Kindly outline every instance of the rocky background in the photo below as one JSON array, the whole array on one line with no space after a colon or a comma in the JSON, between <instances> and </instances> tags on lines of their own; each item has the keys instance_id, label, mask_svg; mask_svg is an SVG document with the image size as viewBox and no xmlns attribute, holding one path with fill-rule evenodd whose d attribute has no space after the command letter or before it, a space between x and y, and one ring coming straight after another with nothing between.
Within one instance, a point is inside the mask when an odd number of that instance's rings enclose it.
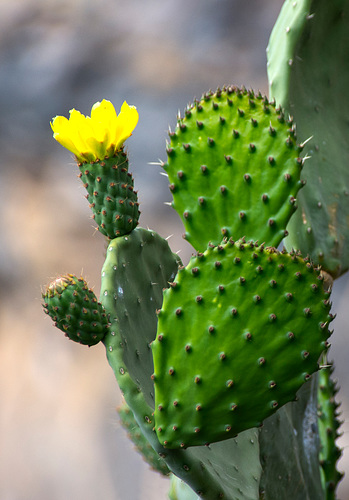
<instances>
[{"instance_id":1,"label":"rocky background","mask_svg":"<svg viewBox=\"0 0 349 500\"><path fill-rule=\"evenodd\" d=\"M173 251L179 250L185 263L192 251L181 238L182 228L176 213L162 203L170 199L166 178L159 175L159 168L148 164L164 157L168 125L174 125L177 111L205 90L227 83L242 84L267 93L265 46L283 0L59 0L13 0L0 2L0 200L2 227L0 252L0 499L5 500L62 500L80 498L87 500L165 500L168 482L154 474L136 453L120 427L115 409L122 399L113 374L106 361L102 345L89 349L70 342L54 328L41 309L41 288L52 278L66 272L84 275L98 294L105 241L95 230L77 177L77 168L69 153L53 141L49 121L55 114L66 114L73 106L88 115L94 102L107 97L118 109L124 100L138 107L140 120L133 136L127 143L142 209L141 225L157 230L162 236L174 235L170 240ZM335 282L333 301L337 316L331 352L337 363L336 374L340 381L343 418L349 417L348 371L347 367L348 277ZM347 479L342 482L339 498L349 498ZM339 468L349 471L349 459L346 449ZM348 424L344 424L341 446L348 446Z\"/></svg>"}]
</instances>

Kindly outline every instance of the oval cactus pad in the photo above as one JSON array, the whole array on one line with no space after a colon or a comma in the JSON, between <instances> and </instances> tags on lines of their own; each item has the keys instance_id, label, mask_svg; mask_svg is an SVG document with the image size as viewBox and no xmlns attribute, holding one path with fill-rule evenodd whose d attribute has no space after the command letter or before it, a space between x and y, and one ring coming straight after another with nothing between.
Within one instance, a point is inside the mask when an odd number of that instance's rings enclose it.
<instances>
[{"instance_id":1,"label":"oval cactus pad","mask_svg":"<svg viewBox=\"0 0 349 500\"><path fill-rule=\"evenodd\" d=\"M238 239L244 237L275 246L279 244L285 235L286 225L294 210L297 193L301 186L300 173L303 162L299 156L301 148L296 145L295 128L291 119L287 120L282 111L260 94L256 95L251 91L230 87L205 94L205 95L186 110L184 118L178 120L175 132L170 133L170 143L167 148L168 160L163 166L168 175L173 196L173 206L182 218L186 230L185 237L197 251L204 251L209 241L218 245L224 236Z\"/></svg>"},{"instance_id":2,"label":"oval cactus pad","mask_svg":"<svg viewBox=\"0 0 349 500\"><path fill-rule=\"evenodd\" d=\"M149 405L154 408L154 391L151 376L153 372L153 362L150 344L154 339L156 334L157 318L156 311L161 307L163 298L163 291L175 277L180 260L178 256L171 251L167 241L154 231L141 228L137 228L128 235L113 239L109 244L104 265L102 269L101 284L101 301L110 315L110 329L104 340L107 350L108 359L113 363L114 354L121 348L124 365Z\"/></svg>"},{"instance_id":3,"label":"oval cactus pad","mask_svg":"<svg viewBox=\"0 0 349 500\"><path fill-rule=\"evenodd\" d=\"M43 294L42 293L44 311L52 318L56 327L63 331L66 336L72 340L79 343L90 346L95 345L101 341L108 332L109 324L108 316L103 306L98 300L92 289L89 289L87 282L83 279L71 274L67 274L52 281Z\"/></svg>"},{"instance_id":4,"label":"oval cactus pad","mask_svg":"<svg viewBox=\"0 0 349 500\"><path fill-rule=\"evenodd\" d=\"M288 254L269 247L250 243L230 241L220 246L212 247L192 258L187 267L181 269L170 289L164 291L164 300L159 316L157 336L153 344L155 396L155 427L160 443L170 448L200 445L229 438L248 428L259 426L263 420L281 406L295 397L296 392L318 367L319 356L326 347L329 334L328 325L331 320L329 293L324 291L320 271L297 254Z\"/></svg>"},{"instance_id":5,"label":"oval cactus pad","mask_svg":"<svg viewBox=\"0 0 349 500\"><path fill-rule=\"evenodd\" d=\"M80 173L79 175L88 193L86 197L93 213L92 217L98 225L98 230L104 235L111 239L130 233L138 224L140 214L137 194L134 190L134 181L132 175L128 170L128 159L126 154L122 149L112 157L90 163L85 163L79 164Z\"/></svg>"}]
</instances>

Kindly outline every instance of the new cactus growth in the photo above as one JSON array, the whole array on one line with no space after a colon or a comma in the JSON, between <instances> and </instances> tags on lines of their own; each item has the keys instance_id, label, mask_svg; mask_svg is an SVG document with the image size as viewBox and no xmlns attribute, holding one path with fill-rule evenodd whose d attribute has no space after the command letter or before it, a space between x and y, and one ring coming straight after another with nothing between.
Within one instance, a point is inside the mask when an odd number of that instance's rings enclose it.
<instances>
[{"instance_id":1,"label":"new cactus growth","mask_svg":"<svg viewBox=\"0 0 349 500\"><path fill-rule=\"evenodd\" d=\"M50 315L54 322L56 327L63 331L67 337L76 342L91 346L96 344L102 340L105 336L109 326L108 317L103 307L91 289L89 289L85 280L72 275L67 275L58 278L51 283L43 295L45 313Z\"/></svg>"},{"instance_id":2,"label":"new cactus growth","mask_svg":"<svg viewBox=\"0 0 349 500\"><path fill-rule=\"evenodd\" d=\"M79 164L80 170L79 176L88 192L86 197L93 212L92 217L97 224L100 232L111 239L128 233L137 226L140 213L138 207L137 195L134 189L134 182L131 173L128 172L128 161L127 156L122 150L111 158L104 158L103 161L97 161L87 164L85 163Z\"/></svg>"},{"instance_id":3,"label":"new cactus growth","mask_svg":"<svg viewBox=\"0 0 349 500\"><path fill-rule=\"evenodd\" d=\"M83 279L69 274L53 281L43 295L44 310L70 339L91 346L101 341L126 402L119 414L134 443L154 469L171 477L170 500L220 499L231 500L332 500L341 475L335 467L340 454L336 444L339 424L335 391L326 362L331 315L330 288L321 264L334 278L348 269L347 257L343 251L347 236L347 174L342 166L329 160L330 153L321 145L321 163L313 172L304 163L308 156L306 139L326 127L308 110L316 104L300 85L298 53L305 54L310 72L320 68L316 38L327 14L342 35L348 17L343 2L286 1L269 43L269 66L271 91L277 102L251 90L229 86L208 92L186 108L167 144L167 161L161 164L168 176L174 206L185 225L185 236L196 252L185 267L165 239L155 232L138 226L139 206L124 144L139 120L137 110L124 103L118 116L109 100L94 105L89 118L72 109L69 120L58 116L51 123L55 138L75 155L97 227L107 239L106 259L102 269L100 302ZM341 135L332 135L330 150L346 151ZM320 199L325 217L315 215L314 198ZM324 82L321 78L310 86L322 94ZM331 116L321 100L321 116ZM289 233L287 249L277 249ZM309 185L298 193L305 182L300 178L303 170ZM330 48L336 42L336 32L332 30ZM320 25L314 24L313 8ZM293 115L297 118L298 142Z\"/></svg>"}]
</instances>

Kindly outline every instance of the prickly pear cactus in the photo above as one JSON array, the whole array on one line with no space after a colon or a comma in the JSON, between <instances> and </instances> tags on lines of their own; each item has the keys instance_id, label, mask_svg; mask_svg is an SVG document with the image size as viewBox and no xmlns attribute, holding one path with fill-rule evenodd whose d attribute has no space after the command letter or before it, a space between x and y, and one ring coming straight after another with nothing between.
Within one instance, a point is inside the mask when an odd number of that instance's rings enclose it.
<instances>
[{"instance_id":1,"label":"prickly pear cactus","mask_svg":"<svg viewBox=\"0 0 349 500\"><path fill-rule=\"evenodd\" d=\"M329 294L323 290L321 273L297 254L290 255L252 243L230 241L194 257L186 268L180 270L170 289L164 292L164 301L159 316L157 339L153 344L155 392L155 427L160 442L166 447L172 448L206 444L229 438L248 428L259 426L275 410L295 397L296 392L318 367L317 360L326 347L329 334L328 325L331 320Z\"/></svg>"},{"instance_id":2,"label":"prickly pear cactus","mask_svg":"<svg viewBox=\"0 0 349 500\"><path fill-rule=\"evenodd\" d=\"M297 145L294 125L275 104L259 94L234 87L228 87L202 95L202 99L187 107L184 118L179 118L176 130L170 134L170 143L167 148L168 161L163 166L169 178L174 207L182 219L185 227L185 238L199 251L204 251L209 241L218 245L224 237L255 239L272 246L277 246L285 236L287 223L295 209L296 196L301 186L300 173L303 163L300 154L301 148Z\"/></svg>"},{"instance_id":3,"label":"prickly pear cactus","mask_svg":"<svg viewBox=\"0 0 349 500\"><path fill-rule=\"evenodd\" d=\"M349 159L348 126L349 103L347 92L349 81L348 59L349 55L349 3L344 0L330 2L326 0L286 0L270 38L268 49L268 73L271 97L276 99L294 119L297 124L297 134L302 142L312 138L306 145L304 151L309 158L304 167L303 176L307 183L298 196L299 209L292 218L288 226L289 236L286 240L286 248L298 248L305 254L309 254L314 262L320 265L334 277L338 277L349 269L349 254L347 250L349 243L349 172L347 167Z\"/></svg>"},{"instance_id":4,"label":"prickly pear cactus","mask_svg":"<svg viewBox=\"0 0 349 500\"><path fill-rule=\"evenodd\" d=\"M324 221L307 229L307 235L324 227L324 259L317 251L321 247L299 244L305 256L310 252L316 264L296 251L276 250L290 227L292 242L297 232L289 221L297 206L304 158L299 155L305 145L304 115L300 112L302 145L297 143L294 120L271 100L244 88L226 87L207 93L188 107L171 135L167 149L168 161L162 165L168 175L175 208L182 218L187 239L197 251L185 268L161 235L138 227L139 207L123 144L139 120L137 110L124 103L118 116L109 100L95 104L89 118L72 109L69 120L56 116L51 125L56 139L75 154L92 212L99 229L109 240L102 272L100 303L84 281L70 275L55 281L44 295L44 309L71 340L90 345L103 341L107 357L127 404L120 412L121 419L146 460L164 474L172 473L171 500L217 499L234 500L273 500L291 495L296 500L322 500L339 478L336 468L336 405L331 405L332 391L319 389L319 417L316 413L317 378L307 382L318 368L319 356L328 349L330 303L319 261L335 276L346 270L346 257L335 250L347 240L338 233L342 219L334 202L344 203L338 188L346 189L346 174L334 181L335 191L323 194L326 206ZM282 29L269 47L276 47L280 35L280 50L271 51L270 70L277 68L276 60L295 49L311 59L316 51L306 23L314 17L308 12L313 2L286 2L279 23L289 21L286 40ZM281 76L288 85L281 98L291 95L288 79L295 66L289 57ZM340 1L329 8L330 18L343 36L343 23L333 15L345 6ZM320 107L318 130L324 130L330 115ZM316 211L306 212L306 202L301 205L302 229ZM321 146L323 165L328 165L327 151ZM329 178L319 170L315 175L328 184ZM319 45L319 24L313 35ZM320 196L315 183L313 196ZM326 215L332 214L333 227ZM333 434L327 432L331 423Z\"/></svg>"}]
</instances>

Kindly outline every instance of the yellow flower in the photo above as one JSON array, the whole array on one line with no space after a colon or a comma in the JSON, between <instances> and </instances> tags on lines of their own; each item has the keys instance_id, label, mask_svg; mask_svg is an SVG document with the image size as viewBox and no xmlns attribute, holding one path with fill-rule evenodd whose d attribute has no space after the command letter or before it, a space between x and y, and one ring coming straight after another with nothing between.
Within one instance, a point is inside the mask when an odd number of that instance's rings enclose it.
<instances>
[{"instance_id":1,"label":"yellow flower","mask_svg":"<svg viewBox=\"0 0 349 500\"><path fill-rule=\"evenodd\" d=\"M99 159L103 159L107 156L113 156L117 151L121 149L126 139L132 135L132 132L136 126L138 121L138 113L136 108L124 102L121 108L119 115L117 115L114 107L110 101L104 100L94 104L91 110L91 117L85 116L75 109L70 110L70 117L57 116L52 120L51 125L53 132L53 137L63 146L73 153L79 162L90 162Z\"/></svg>"}]
</instances>

